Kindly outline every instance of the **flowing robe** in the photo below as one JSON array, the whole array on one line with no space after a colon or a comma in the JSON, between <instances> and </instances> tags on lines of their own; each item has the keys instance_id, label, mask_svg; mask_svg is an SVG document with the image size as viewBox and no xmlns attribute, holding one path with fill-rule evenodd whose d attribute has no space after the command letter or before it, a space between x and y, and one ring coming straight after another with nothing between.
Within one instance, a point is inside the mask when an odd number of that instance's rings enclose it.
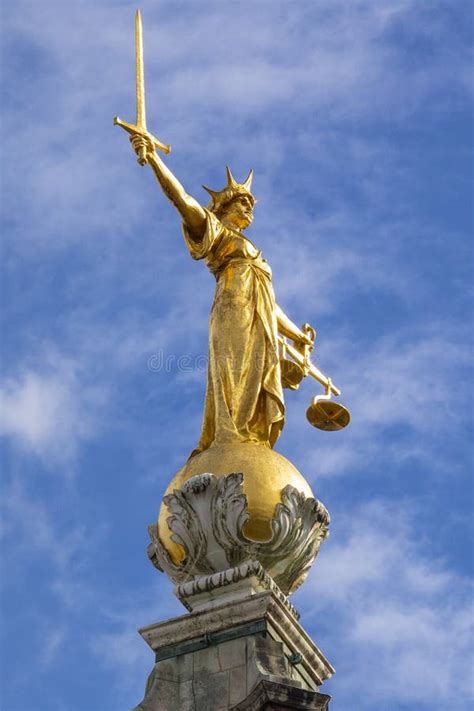
<instances>
[{"instance_id":1,"label":"flowing robe","mask_svg":"<svg viewBox=\"0 0 474 711\"><path fill-rule=\"evenodd\" d=\"M195 454L215 444L247 442L261 443L273 447L283 427L285 413L278 352L278 336L271 268L253 243L239 232L223 225L213 213L206 210L207 221L205 233L201 241L194 239L191 232L183 225L184 238L193 259L204 259L217 281L216 289L209 322L209 359L207 387L201 437Z\"/></svg>"}]
</instances>

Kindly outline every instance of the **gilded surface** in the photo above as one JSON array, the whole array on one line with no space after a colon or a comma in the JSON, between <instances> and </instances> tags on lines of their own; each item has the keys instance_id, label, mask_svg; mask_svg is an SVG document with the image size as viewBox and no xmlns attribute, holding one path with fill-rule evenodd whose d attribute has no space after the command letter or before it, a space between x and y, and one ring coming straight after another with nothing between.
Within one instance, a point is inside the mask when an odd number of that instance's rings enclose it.
<instances>
[{"instance_id":1,"label":"gilded surface","mask_svg":"<svg viewBox=\"0 0 474 711\"><path fill-rule=\"evenodd\" d=\"M261 443L273 447L283 427L285 414L278 351L278 332L291 338L301 349L312 346L311 338L290 320L276 304L272 285L271 270L258 249L242 232L253 220L254 197L244 183L236 183L228 169L228 185L214 197L208 209L203 208L189 196L154 151L150 141L140 135L132 137L132 143L139 156L146 147L148 161L165 193L175 205L183 218L185 240L192 257L204 260L217 281L209 328L209 368L204 418L200 441L196 452L215 444L243 442ZM227 200L223 202L222 193Z\"/></svg>"},{"instance_id":2,"label":"gilded surface","mask_svg":"<svg viewBox=\"0 0 474 711\"><path fill-rule=\"evenodd\" d=\"M330 516L323 504L290 485L285 485L281 491L281 499L274 511L269 534L263 541L259 541L249 534L248 526L249 520L248 499L243 492L244 477L242 473L233 473L219 477L210 473L202 473L193 477L164 497L164 502L170 513L167 524L173 533L173 541L182 547L184 558L178 563L170 557L168 549L161 538L155 524L148 527L152 545L148 549L148 556L155 567L164 572L176 583L186 583L191 579L202 578L195 591L203 584L207 586L209 581L203 579L251 560L259 561L283 593L288 594L295 591L305 579L323 541L327 538Z\"/></svg>"},{"instance_id":3,"label":"gilded surface","mask_svg":"<svg viewBox=\"0 0 474 711\"><path fill-rule=\"evenodd\" d=\"M114 117L114 124L119 126L132 136L139 135L146 137L152 147L167 153L171 151L170 146L164 144L148 132L146 125L145 90L144 75L143 48L142 27L141 14L137 9L135 19L136 81L136 124L131 124L122 120L118 117ZM144 165L147 163L145 147L143 145L137 153L139 164Z\"/></svg>"},{"instance_id":4,"label":"gilded surface","mask_svg":"<svg viewBox=\"0 0 474 711\"><path fill-rule=\"evenodd\" d=\"M138 11L136 17L136 125L115 118L114 122L130 134L130 140L140 165L150 165L162 191L175 207L181 219L185 244L193 260L202 260L217 282L209 322L209 361L204 413L200 439L187 462L170 483L161 506L157 525L151 527L156 554L168 561L170 569L184 565L187 573L200 562L208 563L211 552L218 562L217 570L230 565L236 539L245 558L256 552L286 593L294 590L304 578L327 531L329 517L323 505L315 500L308 482L289 461L273 450L285 422L284 387L295 391L304 377L311 376L325 387L326 393L313 400L306 416L315 427L327 430L342 429L349 421L349 414L345 407L329 400L341 392L310 360L316 334L310 325L297 326L277 304L273 288L271 268L256 245L246 236L245 230L253 221L256 200L252 192L252 170L243 182L238 182L227 167L227 183L221 191L206 188L212 199L206 209L190 195L155 151L170 152L170 147L162 143L149 132L146 123L142 27ZM193 495L203 493L192 488L212 481L209 497ZM229 486L237 477L242 487L237 493ZM243 520L234 516L236 511L245 513ZM202 549L206 540L210 551ZM237 539L229 534L238 530Z\"/></svg>"},{"instance_id":5,"label":"gilded surface","mask_svg":"<svg viewBox=\"0 0 474 711\"><path fill-rule=\"evenodd\" d=\"M254 540L262 542L271 539L271 523L277 507L281 502L281 491L289 484L308 498L314 497L311 487L296 467L278 452L262 445L243 444L214 446L191 458L172 480L166 490L165 497L181 487L187 480L196 475L211 472L216 476L225 476L232 472L244 472L243 492L247 498L248 510L250 517L244 528L245 534ZM184 552L181 546L172 540L172 535L167 523L170 513L166 505L162 503L158 520L158 534L175 564L181 563L184 557Z\"/></svg>"},{"instance_id":6,"label":"gilded surface","mask_svg":"<svg viewBox=\"0 0 474 711\"><path fill-rule=\"evenodd\" d=\"M185 224L184 229L185 238L192 257L205 260L208 267L217 279L216 291L209 322L209 360L208 379L202 431L198 452L212 445L240 442L264 443L273 446L283 426L284 418L284 404L279 367L276 310L270 268L257 248L239 231L223 224L212 212L206 210L206 230L201 240L195 240Z\"/></svg>"},{"instance_id":7,"label":"gilded surface","mask_svg":"<svg viewBox=\"0 0 474 711\"><path fill-rule=\"evenodd\" d=\"M271 269L259 250L245 235L244 230L252 223L255 199L251 191L252 171L243 183L238 183L227 168L227 184L220 192L206 188L213 199L206 210L187 193L178 180L155 152L155 147L167 153L169 148L149 133L146 127L142 30L140 12L136 14L136 75L137 121L135 126L116 118L115 122L128 132L139 163L151 167L163 192L173 204L181 216L186 244L193 258L204 260L217 282L209 325L209 366L204 415L200 440L194 455L214 445L249 443L273 447L283 427L285 412L282 386L297 389L299 374L294 370L301 369L301 377L311 375L327 387L329 397L340 392L309 360L316 332L307 324L301 328L288 318L275 301ZM291 354L293 361L283 357L284 375L282 383L281 354L279 350L282 338L292 340L294 345L285 344L285 351ZM324 416L310 421L324 429L328 417Z\"/></svg>"}]
</instances>

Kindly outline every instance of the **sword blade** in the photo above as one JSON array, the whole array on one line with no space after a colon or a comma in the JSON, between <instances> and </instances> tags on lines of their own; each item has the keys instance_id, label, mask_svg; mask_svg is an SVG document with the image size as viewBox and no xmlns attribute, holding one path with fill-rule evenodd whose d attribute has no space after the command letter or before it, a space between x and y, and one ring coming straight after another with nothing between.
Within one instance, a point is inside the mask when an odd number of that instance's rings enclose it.
<instances>
[{"instance_id":1,"label":"sword blade","mask_svg":"<svg viewBox=\"0 0 474 711\"><path fill-rule=\"evenodd\" d=\"M136 125L141 128L146 129L145 93L144 76L143 49L142 24L140 10L136 11L135 25L136 47Z\"/></svg>"}]
</instances>

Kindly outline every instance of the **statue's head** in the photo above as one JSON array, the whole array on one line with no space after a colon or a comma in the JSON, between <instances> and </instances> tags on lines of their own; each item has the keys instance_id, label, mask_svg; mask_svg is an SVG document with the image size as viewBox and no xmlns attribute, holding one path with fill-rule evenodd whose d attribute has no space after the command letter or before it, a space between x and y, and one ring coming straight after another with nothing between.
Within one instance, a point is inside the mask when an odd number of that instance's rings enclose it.
<instances>
[{"instance_id":1,"label":"statue's head","mask_svg":"<svg viewBox=\"0 0 474 711\"><path fill-rule=\"evenodd\" d=\"M253 175L252 169L246 179L242 184L235 181L229 168L227 167L227 185L222 191L215 191L205 186L202 187L211 195L212 200L208 207L219 219L226 221L238 229L243 229L252 223L253 217L253 208L256 202L255 198L251 192L251 186Z\"/></svg>"}]
</instances>

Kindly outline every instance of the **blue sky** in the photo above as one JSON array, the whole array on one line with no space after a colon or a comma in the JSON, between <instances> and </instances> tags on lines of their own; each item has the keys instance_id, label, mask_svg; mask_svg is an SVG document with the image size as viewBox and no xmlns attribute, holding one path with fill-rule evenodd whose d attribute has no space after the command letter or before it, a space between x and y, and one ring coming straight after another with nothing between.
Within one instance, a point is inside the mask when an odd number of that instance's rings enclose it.
<instances>
[{"instance_id":1,"label":"blue sky","mask_svg":"<svg viewBox=\"0 0 474 711\"><path fill-rule=\"evenodd\" d=\"M472 433L470 375L472 127L471 7L461 0L313 0L236 2L142 1L149 129L174 148L167 162L193 196L207 204L201 184L222 188L227 163L240 180L252 166L258 206L249 234L272 265L277 299L296 323L311 322L318 329L317 363L341 388L354 420L345 432L326 434L309 428L304 412L317 387L311 382L287 396L288 420L277 448L298 466L332 514L332 531L305 586L293 597L307 629L338 671L323 690L333 695L332 711L464 711L471 707L472 541ZM113 115L134 120L133 2L116 0L16 2L3 5L2 158L2 260L3 398L1 708L5 711L112 711L132 708L141 698L153 656L135 629L184 611L146 557L147 525L155 520L163 490L198 440L205 384L202 360L207 350L207 321L214 279L186 253L177 217L146 170L136 164L124 132L111 124ZM170 359L167 371L152 368L160 354ZM177 368L178 356L188 355L195 367Z\"/></svg>"}]
</instances>

